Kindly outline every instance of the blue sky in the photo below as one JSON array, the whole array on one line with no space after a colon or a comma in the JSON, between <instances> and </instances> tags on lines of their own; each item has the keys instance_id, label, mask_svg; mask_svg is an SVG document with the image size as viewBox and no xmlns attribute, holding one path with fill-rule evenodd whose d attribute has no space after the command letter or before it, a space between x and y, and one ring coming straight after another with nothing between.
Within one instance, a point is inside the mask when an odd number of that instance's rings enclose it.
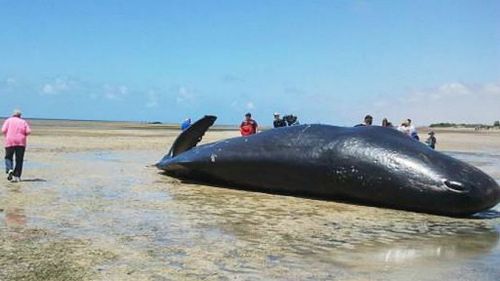
<instances>
[{"instance_id":1,"label":"blue sky","mask_svg":"<svg viewBox=\"0 0 500 281\"><path fill-rule=\"evenodd\" d=\"M500 117L500 1L236 1L0 1L0 115L8 115L14 107L20 107L28 117L153 121L178 122L189 116L196 118L205 114L218 114L220 123L237 124L249 110L261 124L270 124L274 111L297 114L302 122L317 122L344 125L358 123L366 113L372 113L377 123L386 116L396 123L409 116L419 124L439 121L468 122L492 122Z\"/></svg>"}]
</instances>

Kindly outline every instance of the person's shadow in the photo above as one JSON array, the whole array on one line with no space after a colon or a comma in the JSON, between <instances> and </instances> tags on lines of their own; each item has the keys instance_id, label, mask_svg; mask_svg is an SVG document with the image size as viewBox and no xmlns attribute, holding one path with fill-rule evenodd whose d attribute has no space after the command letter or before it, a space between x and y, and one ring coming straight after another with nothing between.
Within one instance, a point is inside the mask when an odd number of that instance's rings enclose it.
<instances>
[{"instance_id":1,"label":"person's shadow","mask_svg":"<svg viewBox=\"0 0 500 281\"><path fill-rule=\"evenodd\" d=\"M22 179L22 182L47 182L47 180L40 178L30 178L26 179Z\"/></svg>"}]
</instances>

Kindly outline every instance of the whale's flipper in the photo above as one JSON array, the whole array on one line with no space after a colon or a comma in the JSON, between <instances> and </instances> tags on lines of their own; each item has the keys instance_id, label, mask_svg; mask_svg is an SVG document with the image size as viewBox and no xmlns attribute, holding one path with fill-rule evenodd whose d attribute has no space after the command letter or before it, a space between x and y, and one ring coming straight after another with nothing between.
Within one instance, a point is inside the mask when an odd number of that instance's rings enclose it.
<instances>
[{"instance_id":1,"label":"whale's flipper","mask_svg":"<svg viewBox=\"0 0 500 281\"><path fill-rule=\"evenodd\" d=\"M201 140L207 130L213 125L217 118L216 116L207 115L202 118L194 123L187 129L180 134L176 139L173 144L168 154L171 157L175 157L175 156L196 146Z\"/></svg>"}]
</instances>

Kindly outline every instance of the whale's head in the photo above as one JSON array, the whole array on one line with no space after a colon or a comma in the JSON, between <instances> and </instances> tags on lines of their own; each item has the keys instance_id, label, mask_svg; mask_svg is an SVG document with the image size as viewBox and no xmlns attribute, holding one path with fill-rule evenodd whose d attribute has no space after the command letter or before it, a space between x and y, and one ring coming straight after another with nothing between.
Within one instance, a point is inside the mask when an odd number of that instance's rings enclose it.
<instances>
[{"instance_id":1,"label":"whale's head","mask_svg":"<svg viewBox=\"0 0 500 281\"><path fill-rule=\"evenodd\" d=\"M429 186L439 199L438 204L441 203L451 215L463 216L472 214L493 207L500 202L500 188L496 181L488 175L479 169L469 164L442 153L430 149L429 154L416 154L413 158L417 165L425 168L421 174L415 172L410 176L414 179L420 177L426 177L428 182L432 182Z\"/></svg>"},{"instance_id":2,"label":"whale's head","mask_svg":"<svg viewBox=\"0 0 500 281\"><path fill-rule=\"evenodd\" d=\"M429 148L425 145L406 136L395 130L379 127L354 129L353 133L342 142L343 157L350 158L349 162L363 175L363 183L368 189L372 187L371 196L387 196L392 197L396 205L406 206L410 209L452 216L466 216L492 207L500 202L500 188L496 181L479 169L469 164Z\"/></svg>"}]
</instances>

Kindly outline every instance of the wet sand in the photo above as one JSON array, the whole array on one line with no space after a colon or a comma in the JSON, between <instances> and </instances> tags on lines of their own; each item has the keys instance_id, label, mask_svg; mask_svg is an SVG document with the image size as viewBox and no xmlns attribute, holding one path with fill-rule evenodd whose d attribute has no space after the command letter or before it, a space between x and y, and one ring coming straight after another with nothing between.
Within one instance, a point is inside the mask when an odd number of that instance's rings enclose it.
<instances>
[{"instance_id":1,"label":"wet sand","mask_svg":"<svg viewBox=\"0 0 500 281\"><path fill-rule=\"evenodd\" d=\"M0 182L0 280L500 280L500 206L471 219L460 219L308 199L241 191L180 182L161 174L151 166L162 157L179 132L167 126L115 123L36 121L33 125L34 133L29 142L23 183ZM478 166L500 182L500 133L496 132L444 131L437 130L438 149ZM238 135L236 131L212 131L202 140L206 142Z\"/></svg>"}]
</instances>

